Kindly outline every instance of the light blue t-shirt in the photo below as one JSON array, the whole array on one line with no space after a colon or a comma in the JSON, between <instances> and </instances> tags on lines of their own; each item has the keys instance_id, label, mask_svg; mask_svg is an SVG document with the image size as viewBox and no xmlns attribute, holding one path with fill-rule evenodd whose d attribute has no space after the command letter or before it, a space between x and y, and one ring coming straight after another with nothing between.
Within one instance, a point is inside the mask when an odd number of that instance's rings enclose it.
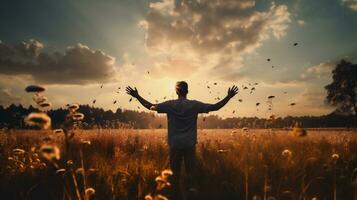
<instances>
[{"instance_id":1,"label":"light blue t-shirt","mask_svg":"<svg viewBox=\"0 0 357 200\"><path fill-rule=\"evenodd\" d=\"M157 104L157 113L167 113L168 127L168 143L171 148L186 148L193 147L197 142L197 117L199 113L208 113L210 104L203 103L199 101L194 100L181 99L172 100L166 101L162 103Z\"/></svg>"}]
</instances>

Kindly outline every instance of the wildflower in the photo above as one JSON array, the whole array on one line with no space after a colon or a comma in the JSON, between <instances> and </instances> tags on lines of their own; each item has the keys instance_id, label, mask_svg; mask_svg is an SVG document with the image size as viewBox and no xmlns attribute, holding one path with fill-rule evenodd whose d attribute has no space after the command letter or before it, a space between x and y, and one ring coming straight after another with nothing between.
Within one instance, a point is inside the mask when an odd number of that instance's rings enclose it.
<instances>
[{"instance_id":1,"label":"wildflower","mask_svg":"<svg viewBox=\"0 0 357 200\"><path fill-rule=\"evenodd\" d=\"M94 194L95 194L95 189L91 188L87 188L86 190L85 188L85 195L88 197Z\"/></svg>"},{"instance_id":2,"label":"wildflower","mask_svg":"<svg viewBox=\"0 0 357 200\"><path fill-rule=\"evenodd\" d=\"M150 195L146 195L144 199L147 200L153 200L153 197Z\"/></svg>"},{"instance_id":3,"label":"wildflower","mask_svg":"<svg viewBox=\"0 0 357 200\"><path fill-rule=\"evenodd\" d=\"M155 180L157 184L156 186L156 190L159 191L163 190L166 186L170 186L171 185L167 180L166 178L159 176L158 175Z\"/></svg>"},{"instance_id":4,"label":"wildflower","mask_svg":"<svg viewBox=\"0 0 357 200\"><path fill-rule=\"evenodd\" d=\"M65 163L70 167L74 165L72 164L74 164L72 160L69 160Z\"/></svg>"},{"instance_id":5,"label":"wildflower","mask_svg":"<svg viewBox=\"0 0 357 200\"><path fill-rule=\"evenodd\" d=\"M46 108L51 107L51 103L45 102L39 104L42 108Z\"/></svg>"},{"instance_id":6,"label":"wildflower","mask_svg":"<svg viewBox=\"0 0 357 200\"><path fill-rule=\"evenodd\" d=\"M166 179L167 177L168 179L168 177L173 175L173 172L171 170L167 169L166 169L161 172L161 176Z\"/></svg>"},{"instance_id":7,"label":"wildflower","mask_svg":"<svg viewBox=\"0 0 357 200\"><path fill-rule=\"evenodd\" d=\"M36 126L42 129L46 129L50 128L51 124L51 119L47 114L43 113L38 113L32 112L34 113L31 113L24 119L25 123L29 125L30 126Z\"/></svg>"},{"instance_id":8,"label":"wildflower","mask_svg":"<svg viewBox=\"0 0 357 200\"><path fill-rule=\"evenodd\" d=\"M243 131L247 131L250 130L246 127L243 127L242 130Z\"/></svg>"},{"instance_id":9,"label":"wildflower","mask_svg":"<svg viewBox=\"0 0 357 200\"><path fill-rule=\"evenodd\" d=\"M53 133L57 134L64 133L63 129L57 129L53 130Z\"/></svg>"},{"instance_id":10,"label":"wildflower","mask_svg":"<svg viewBox=\"0 0 357 200\"><path fill-rule=\"evenodd\" d=\"M82 139L81 144L86 145L90 145L91 143L91 141L87 140L83 140Z\"/></svg>"},{"instance_id":11,"label":"wildflower","mask_svg":"<svg viewBox=\"0 0 357 200\"><path fill-rule=\"evenodd\" d=\"M230 151L227 149L220 149L216 151L219 153L226 153Z\"/></svg>"},{"instance_id":12,"label":"wildflower","mask_svg":"<svg viewBox=\"0 0 357 200\"><path fill-rule=\"evenodd\" d=\"M333 153L331 157L333 161L337 161L340 157L338 153L337 155L336 152L334 155Z\"/></svg>"},{"instance_id":13,"label":"wildflower","mask_svg":"<svg viewBox=\"0 0 357 200\"><path fill-rule=\"evenodd\" d=\"M64 169L58 169L57 171L56 169L56 174L58 174L62 175L67 171Z\"/></svg>"},{"instance_id":14,"label":"wildflower","mask_svg":"<svg viewBox=\"0 0 357 200\"><path fill-rule=\"evenodd\" d=\"M45 144L40 147L40 152L42 157L49 161L58 160L60 159L60 151L58 147L54 145L52 145Z\"/></svg>"},{"instance_id":15,"label":"wildflower","mask_svg":"<svg viewBox=\"0 0 357 200\"><path fill-rule=\"evenodd\" d=\"M79 109L79 104L75 103L74 104L68 105L68 110L69 108L70 112L74 112Z\"/></svg>"},{"instance_id":16,"label":"wildflower","mask_svg":"<svg viewBox=\"0 0 357 200\"><path fill-rule=\"evenodd\" d=\"M33 92L37 93L42 92L46 90L44 87L37 85L30 85L26 87L25 90L27 92Z\"/></svg>"},{"instance_id":17,"label":"wildflower","mask_svg":"<svg viewBox=\"0 0 357 200\"><path fill-rule=\"evenodd\" d=\"M13 153L19 154L23 154L26 152L22 149L16 148L17 149L13 149Z\"/></svg>"},{"instance_id":18,"label":"wildflower","mask_svg":"<svg viewBox=\"0 0 357 200\"><path fill-rule=\"evenodd\" d=\"M292 154L292 152L288 149L286 149L282 151L282 156L286 158L291 158Z\"/></svg>"},{"instance_id":19,"label":"wildflower","mask_svg":"<svg viewBox=\"0 0 357 200\"><path fill-rule=\"evenodd\" d=\"M161 182L164 183L166 182L166 179L162 178L164 177L159 176L157 177L156 177L155 181L159 183Z\"/></svg>"},{"instance_id":20,"label":"wildflower","mask_svg":"<svg viewBox=\"0 0 357 200\"><path fill-rule=\"evenodd\" d=\"M78 120L83 120L84 118L84 114L77 112L72 115L73 120L80 121Z\"/></svg>"}]
</instances>

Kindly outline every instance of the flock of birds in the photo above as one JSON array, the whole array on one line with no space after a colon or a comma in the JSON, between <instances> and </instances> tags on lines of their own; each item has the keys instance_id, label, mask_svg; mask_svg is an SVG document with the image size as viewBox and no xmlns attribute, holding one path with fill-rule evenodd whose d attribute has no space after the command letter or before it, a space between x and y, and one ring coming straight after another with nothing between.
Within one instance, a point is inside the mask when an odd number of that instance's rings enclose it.
<instances>
[{"instance_id":1,"label":"flock of birds","mask_svg":"<svg viewBox=\"0 0 357 200\"><path fill-rule=\"evenodd\" d=\"M252 94L256 89L259 84L260 83L254 82L256 83L250 83L247 85L241 85L241 88L244 90L249 90L249 94ZM269 97L268 95L266 102L268 106L268 111L272 111L273 109L273 100L275 97L274 95L270 95ZM207 80L206 82L206 86L209 91L209 94L213 94L212 93L213 86L217 86L219 84L216 82L215 81L211 87L208 82ZM261 102L256 102L255 105L257 107L257 111L259 111L258 107L261 106ZM121 87L118 87L116 93L119 94L121 89ZM295 106L296 104L297 103L293 102L288 105L290 106ZM240 98L239 97L238 102L242 103L244 99ZM272 60L271 58L267 58L266 60L267 62L271 62ZM93 105L96 104L97 100L95 99L92 101ZM114 101L113 99L113 104L115 104L119 102L115 99ZM216 100L221 100L220 97L217 97L213 99ZM164 96L162 100L166 100L168 96ZM101 84L100 86L101 90L104 86L104 84ZM129 102L132 102L133 100L132 96L129 100ZM293 44L293 46L297 46L298 44L297 42ZM154 102L159 103L159 101L157 98ZM235 109L231 112L234 114L235 113ZM274 64L273 66L272 64L271 68L275 68ZM287 94L286 90L285 92L284 90L283 94ZM150 72L151 71L147 71L148 76ZM150 91L147 95L151 95ZM140 105L136 108L140 109ZM219 94L219 92L216 93Z\"/></svg>"}]
</instances>

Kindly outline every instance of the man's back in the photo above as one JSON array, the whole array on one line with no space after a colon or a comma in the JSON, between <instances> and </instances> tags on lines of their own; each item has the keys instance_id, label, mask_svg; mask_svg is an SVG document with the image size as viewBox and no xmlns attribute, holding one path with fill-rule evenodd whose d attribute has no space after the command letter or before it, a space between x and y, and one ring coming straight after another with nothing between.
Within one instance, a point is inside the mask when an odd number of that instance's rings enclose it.
<instances>
[{"instance_id":1,"label":"man's back","mask_svg":"<svg viewBox=\"0 0 357 200\"><path fill-rule=\"evenodd\" d=\"M209 105L195 100L181 99L174 100L170 100L157 105L157 111L160 113L167 113L168 125L168 142L170 147L177 148L183 148L190 147L194 146L197 142L197 119L198 113L207 113L208 111Z\"/></svg>"}]
</instances>

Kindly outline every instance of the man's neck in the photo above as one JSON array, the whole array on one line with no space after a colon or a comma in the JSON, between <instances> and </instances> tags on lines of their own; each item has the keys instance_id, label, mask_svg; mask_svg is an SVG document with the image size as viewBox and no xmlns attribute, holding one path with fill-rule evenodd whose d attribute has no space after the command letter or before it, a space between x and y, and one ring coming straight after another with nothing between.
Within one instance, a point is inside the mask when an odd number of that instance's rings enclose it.
<instances>
[{"instance_id":1,"label":"man's neck","mask_svg":"<svg viewBox=\"0 0 357 200\"><path fill-rule=\"evenodd\" d=\"M178 96L179 101L180 100L187 99L187 96Z\"/></svg>"}]
</instances>

